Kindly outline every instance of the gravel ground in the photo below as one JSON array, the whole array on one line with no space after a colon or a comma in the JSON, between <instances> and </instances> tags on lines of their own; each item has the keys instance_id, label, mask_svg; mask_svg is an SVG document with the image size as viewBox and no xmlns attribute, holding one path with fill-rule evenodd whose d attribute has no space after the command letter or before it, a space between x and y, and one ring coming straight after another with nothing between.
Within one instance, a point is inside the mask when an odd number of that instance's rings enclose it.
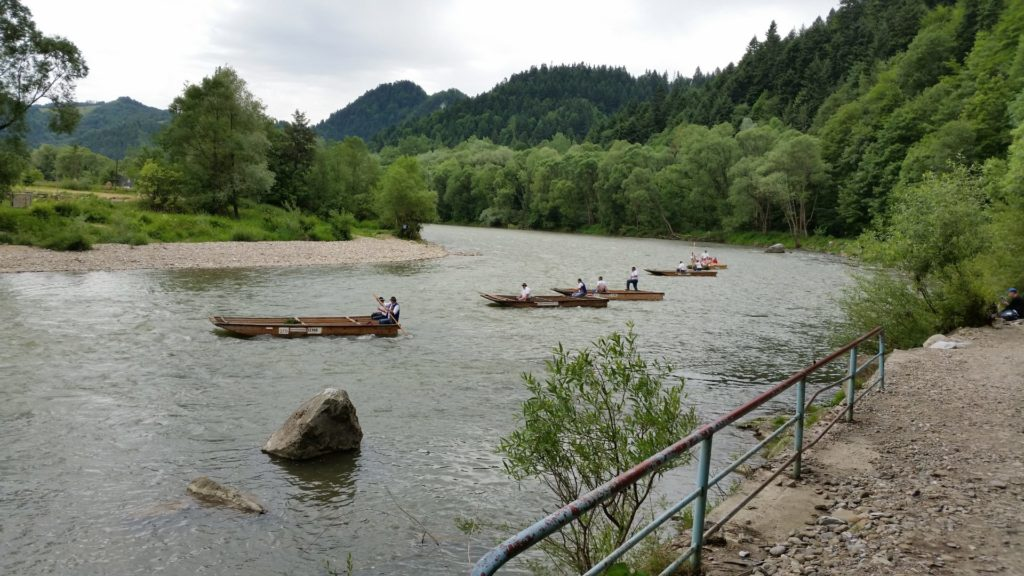
<instances>
[{"instance_id":1,"label":"gravel ground","mask_svg":"<svg viewBox=\"0 0 1024 576\"><path fill-rule=\"evenodd\" d=\"M725 528L725 540L705 550L706 574L783 575L972 575L979 574L1024 575L1024 361L1024 325L1001 323L994 328L961 330L950 337L971 343L963 349L920 349L893 352L886 364L886 390L869 394L855 414L854 424L839 423L804 459L806 473L800 481L784 479L770 486L765 500L757 498Z\"/></svg>"},{"instance_id":2,"label":"gravel ground","mask_svg":"<svg viewBox=\"0 0 1024 576\"><path fill-rule=\"evenodd\" d=\"M226 242L153 244L138 246L119 244L100 244L85 252L59 252L24 246L0 245L0 273L23 272L152 269L263 267L273 267L404 261L440 258L447 254L443 247L427 243L388 238L371 238L361 237L350 241L326 242L293 241L283 242Z\"/></svg>"}]
</instances>

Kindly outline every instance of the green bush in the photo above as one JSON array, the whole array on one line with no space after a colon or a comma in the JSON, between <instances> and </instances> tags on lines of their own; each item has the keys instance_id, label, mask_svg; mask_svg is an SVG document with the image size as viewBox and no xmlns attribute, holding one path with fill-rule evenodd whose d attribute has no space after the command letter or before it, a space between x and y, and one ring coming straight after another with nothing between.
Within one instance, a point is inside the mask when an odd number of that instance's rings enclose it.
<instances>
[{"instance_id":1,"label":"green bush","mask_svg":"<svg viewBox=\"0 0 1024 576\"><path fill-rule=\"evenodd\" d=\"M52 204L36 203L29 208L29 213L36 218L40 220L51 220L56 218L57 214Z\"/></svg>"},{"instance_id":2,"label":"green bush","mask_svg":"<svg viewBox=\"0 0 1024 576\"><path fill-rule=\"evenodd\" d=\"M80 213L80 209L77 204L69 201L58 201L53 205L53 209L56 214L62 217L74 217Z\"/></svg>"},{"instance_id":3,"label":"green bush","mask_svg":"<svg viewBox=\"0 0 1024 576\"><path fill-rule=\"evenodd\" d=\"M562 506L631 468L692 431L698 423L693 407L683 408L683 379L669 380L672 368L657 361L648 364L638 353L632 324L626 334L615 333L594 342L594 348L572 353L558 346L547 364L548 377L542 382L529 373L522 376L531 397L522 405L522 418L516 430L500 440L498 451L503 455L506 472L515 479L537 478L552 491ZM562 529L560 536L543 540L538 546L562 567L579 574L630 537L646 515L642 506L662 473L689 461L689 453L667 464L660 471L637 480L634 488L611 496L598 507Z\"/></svg>"},{"instance_id":4,"label":"green bush","mask_svg":"<svg viewBox=\"0 0 1024 576\"><path fill-rule=\"evenodd\" d=\"M350 240L352 237L352 230L356 223L355 216L348 212L332 212L329 218L329 223L334 233L334 238L340 240Z\"/></svg>"},{"instance_id":5,"label":"green bush","mask_svg":"<svg viewBox=\"0 0 1024 576\"><path fill-rule=\"evenodd\" d=\"M846 318L836 335L834 344L841 345L880 325L885 328L888 347L905 349L918 346L926 339L939 330L939 318L920 296L911 290L908 282L896 274L881 271L871 275L856 276L854 284L843 291L843 297L838 303Z\"/></svg>"},{"instance_id":6,"label":"green bush","mask_svg":"<svg viewBox=\"0 0 1024 576\"><path fill-rule=\"evenodd\" d=\"M63 251L89 251L92 247L92 242L86 234L81 230L72 228L63 230L54 236L43 242L42 247L52 250Z\"/></svg>"}]
</instances>

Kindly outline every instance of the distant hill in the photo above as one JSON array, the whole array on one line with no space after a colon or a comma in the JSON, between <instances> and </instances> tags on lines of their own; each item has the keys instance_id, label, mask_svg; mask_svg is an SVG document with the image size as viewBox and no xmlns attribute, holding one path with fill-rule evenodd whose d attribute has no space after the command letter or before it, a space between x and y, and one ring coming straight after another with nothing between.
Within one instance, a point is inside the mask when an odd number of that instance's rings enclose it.
<instances>
[{"instance_id":1,"label":"distant hill","mask_svg":"<svg viewBox=\"0 0 1024 576\"><path fill-rule=\"evenodd\" d=\"M52 133L47 127L51 106L33 106L28 113L29 134L26 141L33 148L43 144L62 145L77 144L113 159L123 159L126 151L134 147L150 144L153 137L169 119L170 115L168 111L147 106L127 97L122 97L110 102L85 103L77 105L83 117L71 135Z\"/></svg>"},{"instance_id":2,"label":"distant hill","mask_svg":"<svg viewBox=\"0 0 1024 576\"><path fill-rule=\"evenodd\" d=\"M377 146L393 144L408 136L426 136L452 147L470 137L486 138L496 143L517 147L532 146L560 132L577 142L585 139L591 130L627 105L651 100L657 93L667 91L668 79L653 72L639 77L631 76L625 68L575 64L555 66L542 65L514 75L481 95L458 102L430 115L410 119L381 133L374 141Z\"/></svg>"},{"instance_id":3,"label":"distant hill","mask_svg":"<svg viewBox=\"0 0 1024 576\"><path fill-rule=\"evenodd\" d=\"M381 85L365 93L346 107L335 112L314 127L317 133L329 140L339 141L349 136L357 136L365 140L370 140L381 131L410 119L428 115L467 98L465 94L455 89L451 89L429 96L421 87L410 81L400 81Z\"/></svg>"}]
</instances>

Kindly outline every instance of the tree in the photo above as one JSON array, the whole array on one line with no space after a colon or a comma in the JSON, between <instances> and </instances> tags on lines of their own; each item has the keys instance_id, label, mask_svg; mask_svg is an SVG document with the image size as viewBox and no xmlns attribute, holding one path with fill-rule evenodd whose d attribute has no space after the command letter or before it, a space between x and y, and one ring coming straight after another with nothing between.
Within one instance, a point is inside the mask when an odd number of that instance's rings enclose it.
<instances>
[{"instance_id":1,"label":"tree","mask_svg":"<svg viewBox=\"0 0 1024 576\"><path fill-rule=\"evenodd\" d=\"M268 200L280 206L291 206L296 203L308 172L314 161L316 151L317 137L315 131L311 128L305 115L296 109L291 123L285 123L283 129L271 131L268 165L274 176L274 183L271 188Z\"/></svg>"},{"instance_id":2,"label":"tree","mask_svg":"<svg viewBox=\"0 0 1024 576\"><path fill-rule=\"evenodd\" d=\"M616 332L595 341L592 348L573 353L559 345L546 363L548 376L543 382L528 373L522 377L531 396L523 405L523 418L518 428L500 441L499 448L507 473L515 479L539 478L563 505L568 504L690 433L698 424L693 408L683 408L683 381L670 385L664 384L673 369L656 361L649 364L639 355L632 323L625 335ZM664 471L688 462L688 455L673 461L660 471L640 479L633 487L612 496L561 530L561 538L548 538L539 545L562 566L581 574L632 535L640 509Z\"/></svg>"},{"instance_id":3,"label":"tree","mask_svg":"<svg viewBox=\"0 0 1024 576\"><path fill-rule=\"evenodd\" d=\"M68 40L57 36L45 36L36 27L29 10L17 0L0 0L0 146L5 162L5 169L0 170L0 189L9 186L18 175L11 169L16 156L19 164L24 164L21 142L25 118L30 107L41 100L48 99L53 103L53 113L50 119L50 128L55 131L70 132L78 121L78 111L73 105L75 81L86 76L89 70L77 47Z\"/></svg>"},{"instance_id":4,"label":"tree","mask_svg":"<svg viewBox=\"0 0 1024 576\"><path fill-rule=\"evenodd\" d=\"M437 195L427 187L425 178L418 162L415 158L404 156L399 158L386 170L375 191L376 209L382 223L391 226L401 237L418 239L422 223L430 222L436 219Z\"/></svg>"},{"instance_id":5,"label":"tree","mask_svg":"<svg viewBox=\"0 0 1024 576\"><path fill-rule=\"evenodd\" d=\"M797 246L801 245L799 240L808 236L809 223L812 219L818 196L827 178L826 166L822 159L821 147L817 138L792 131L784 135L777 145L766 155L763 167L763 176L767 177L766 186L774 192L777 204L781 207Z\"/></svg>"},{"instance_id":6,"label":"tree","mask_svg":"<svg viewBox=\"0 0 1024 576\"><path fill-rule=\"evenodd\" d=\"M196 208L214 213L226 213L229 208L237 219L239 212L239 204L245 198L258 199L269 190L275 179L267 165L269 120L264 113L264 105L248 91L245 82L230 67L219 67L212 76L203 79L202 84L186 86L183 94L175 99L170 108L171 122L158 139L183 177L185 195Z\"/></svg>"}]
</instances>

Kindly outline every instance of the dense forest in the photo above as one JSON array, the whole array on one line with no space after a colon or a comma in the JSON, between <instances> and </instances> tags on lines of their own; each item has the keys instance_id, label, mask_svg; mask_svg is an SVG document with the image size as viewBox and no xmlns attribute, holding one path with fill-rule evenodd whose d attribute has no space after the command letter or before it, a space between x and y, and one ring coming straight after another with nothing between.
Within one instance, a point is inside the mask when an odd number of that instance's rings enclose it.
<instances>
[{"instance_id":1,"label":"dense forest","mask_svg":"<svg viewBox=\"0 0 1024 576\"><path fill-rule=\"evenodd\" d=\"M589 135L594 126L625 106L654 99L667 89L667 78L652 72L635 79L623 68L578 64L558 66L542 65L512 76L484 94L458 102L431 115L408 120L379 134L373 139L377 146L392 145L409 136L424 136L441 145L453 146L472 137L482 138L518 149L536 145L561 133L574 141L582 141Z\"/></svg>"},{"instance_id":2,"label":"dense forest","mask_svg":"<svg viewBox=\"0 0 1024 576\"><path fill-rule=\"evenodd\" d=\"M350 136L355 136L367 141L371 139L380 132L398 124L439 111L467 98L463 93L455 89L446 90L429 96L419 85L409 81L400 81L381 85L367 92L342 109L336 111L323 121L315 125L314 130L326 140L341 141Z\"/></svg>"},{"instance_id":3,"label":"dense forest","mask_svg":"<svg viewBox=\"0 0 1024 576\"><path fill-rule=\"evenodd\" d=\"M811 237L858 238L852 250L894 272L868 278L845 300L852 326L885 321L898 341L988 319L998 287L1022 282L1024 274L1014 256L1024 249L1024 3L999 0L845 0L827 16L783 36L771 22L763 38L752 38L742 59L724 69L673 78L652 71L635 78L622 68L579 64L533 67L470 99L452 91L430 96L408 81L380 86L314 128L299 111L289 122L273 122L239 76L227 66L182 92L151 146L137 147L116 170L134 178L151 208L236 215L246 203L266 203L317 215L344 228L349 221L375 222L416 235L423 221L612 234L715 239L786 234L797 247ZM96 183L111 178L109 161L80 146L37 147L21 180L41 178ZM217 119L224 108L236 111L230 126Z\"/></svg>"},{"instance_id":4,"label":"dense forest","mask_svg":"<svg viewBox=\"0 0 1024 576\"><path fill-rule=\"evenodd\" d=\"M52 112L52 106L35 106L30 109L27 118L28 127L27 142L33 149L45 144L56 147L77 145L112 159L123 159L131 149L151 144L153 138L169 120L169 113L165 110L149 107L127 97L122 97L110 102L84 103L74 105L82 116L75 130L68 134L58 134L48 130L47 126Z\"/></svg>"}]
</instances>

